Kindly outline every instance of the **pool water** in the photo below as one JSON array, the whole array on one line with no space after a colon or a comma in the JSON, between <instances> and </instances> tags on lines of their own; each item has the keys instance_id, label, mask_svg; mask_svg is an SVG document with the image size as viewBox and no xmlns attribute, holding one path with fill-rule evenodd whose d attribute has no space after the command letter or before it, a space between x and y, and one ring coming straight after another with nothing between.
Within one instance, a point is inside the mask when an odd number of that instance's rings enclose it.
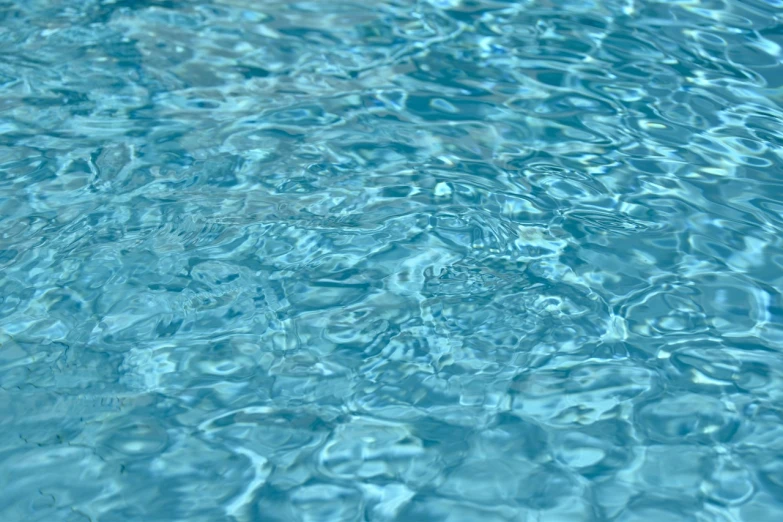
<instances>
[{"instance_id":1,"label":"pool water","mask_svg":"<svg viewBox=\"0 0 783 522\"><path fill-rule=\"evenodd\" d=\"M496 522L777 522L783 518L783 6L781 0L292 0L8 0L0 2L0 518L3 522L342 521Z\"/></svg>"}]
</instances>

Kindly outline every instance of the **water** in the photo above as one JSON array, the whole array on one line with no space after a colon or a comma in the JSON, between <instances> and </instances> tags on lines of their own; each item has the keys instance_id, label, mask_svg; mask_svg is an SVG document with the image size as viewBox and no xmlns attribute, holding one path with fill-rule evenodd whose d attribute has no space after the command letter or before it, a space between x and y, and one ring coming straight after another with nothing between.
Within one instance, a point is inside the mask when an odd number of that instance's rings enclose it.
<instances>
[{"instance_id":1,"label":"water","mask_svg":"<svg viewBox=\"0 0 783 522\"><path fill-rule=\"evenodd\" d=\"M782 3L777 0L419 0L278 2L266 0L14 0L0 3L0 521L55 521L290 521L769 522L783 520L783 136Z\"/></svg>"}]
</instances>

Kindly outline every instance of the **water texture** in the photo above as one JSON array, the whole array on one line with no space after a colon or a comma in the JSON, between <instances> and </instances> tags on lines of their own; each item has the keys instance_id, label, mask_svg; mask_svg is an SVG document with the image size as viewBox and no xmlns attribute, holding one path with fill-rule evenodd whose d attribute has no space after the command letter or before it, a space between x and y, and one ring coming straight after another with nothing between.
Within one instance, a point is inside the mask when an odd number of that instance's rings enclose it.
<instances>
[{"instance_id":1,"label":"water texture","mask_svg":"<svg viewBox=\"0 0 783 522\"><path fill-rule=\"evenodd\" d=\"M293 0L15 0L0 2L0 518L3 522L252 521L778 522L783 519L783 5L780 0Z\"/></svg>"}]
</instances>

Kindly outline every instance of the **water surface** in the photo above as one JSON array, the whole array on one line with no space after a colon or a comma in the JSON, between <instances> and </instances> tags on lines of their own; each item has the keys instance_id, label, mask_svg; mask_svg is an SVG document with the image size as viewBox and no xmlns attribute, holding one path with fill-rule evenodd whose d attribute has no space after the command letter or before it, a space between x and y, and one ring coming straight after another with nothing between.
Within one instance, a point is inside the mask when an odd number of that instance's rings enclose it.
<instances>
[{"instance_id":1,"label":"water surface","mask_svg":"<svg viewBox=\"0 0 783 522\"><path fill-rule=\"evenodd\" d=\"M783 3L778 0L385 0L381 1L159 0L17 0L0 2L0 520L9 522L256 521L776 522L783 519L783 124Z\"/></svg>"}]
</instances>

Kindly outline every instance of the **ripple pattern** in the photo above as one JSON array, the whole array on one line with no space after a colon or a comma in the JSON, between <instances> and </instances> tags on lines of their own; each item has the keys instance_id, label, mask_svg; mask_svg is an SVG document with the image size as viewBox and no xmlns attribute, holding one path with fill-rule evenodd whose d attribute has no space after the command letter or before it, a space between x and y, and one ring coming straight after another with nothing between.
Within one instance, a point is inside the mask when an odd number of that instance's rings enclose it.
<instances>
[{"instance_id":1,"label":"ripple pattern","mask_svg":"<svg viewBox=\"0 0 783 522\"><path fill-rule=\"evenodd\" d=\"M0 519L7 522L232 521L778 522L783 516L783 3L778 0L293 0L12 0L0 4Z\"/></svg>"}]
</instances>

